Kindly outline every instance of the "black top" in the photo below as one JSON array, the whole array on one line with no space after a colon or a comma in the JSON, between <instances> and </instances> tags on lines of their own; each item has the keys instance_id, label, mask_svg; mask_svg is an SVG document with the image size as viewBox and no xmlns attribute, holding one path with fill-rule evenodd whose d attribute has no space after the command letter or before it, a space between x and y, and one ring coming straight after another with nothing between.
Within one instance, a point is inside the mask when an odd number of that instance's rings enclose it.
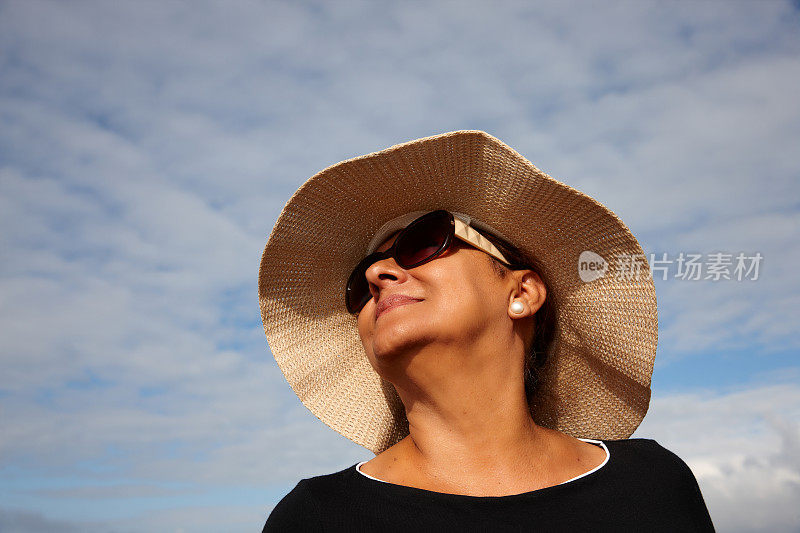
<instances>
[{"instance_id":1,"label":"black top","mask_svg":"<svg viewBox=\"0 0 800 533\"><path fill-rule=\"evenodd\" d=\"M371 479L352 466L335 473L303 479L275 506L264 527L263 532L308 531L340 532L493 531L682 531L715 531L695 476L683 460L651 439L604 440L610 456L603 466L583 476L561 484L515 495L501 496L472 496L443 493Z\"/></svg>"}]
</instances>

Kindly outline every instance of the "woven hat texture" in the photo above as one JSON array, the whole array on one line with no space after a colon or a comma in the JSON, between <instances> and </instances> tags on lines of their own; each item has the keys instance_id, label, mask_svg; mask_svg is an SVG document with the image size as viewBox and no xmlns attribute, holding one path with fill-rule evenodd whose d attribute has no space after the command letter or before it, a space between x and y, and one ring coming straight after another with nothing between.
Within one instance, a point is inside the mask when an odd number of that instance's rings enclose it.
<instances>
[{"instance_id":1,"label":"woven hat texture","mask_svg":"<svg viewBox=\"0 0 800 533\"><path fill-rule=\"evenodd\" d=\"M482 131L456 131L408 142L332 165L308 179L285 205L267 241L260 263L258 290L262 320L271 352L293 391L315 416L340 434L378 454L409 434L403 405L392 384L382 379L370 364L359 337L356 317L347 312L344 299L346 281L353 267L366 255L367 248L376 231L388 221L410 212L444 209L473 217L475 227L486 226L542 264L549 289L557 303L556 331L538 392L531 402L531 413L536 423L584 439L628 439L647 413L657 341L657 310L655 289L642 248L627 226L608 208L587 195L548 176L503 142ZM577 259L583 251L592 251L607 262L607 273L592 281L581 281ZM641 273L632 276L619 258L639 257Z\"/></svg>"}]
</instances>

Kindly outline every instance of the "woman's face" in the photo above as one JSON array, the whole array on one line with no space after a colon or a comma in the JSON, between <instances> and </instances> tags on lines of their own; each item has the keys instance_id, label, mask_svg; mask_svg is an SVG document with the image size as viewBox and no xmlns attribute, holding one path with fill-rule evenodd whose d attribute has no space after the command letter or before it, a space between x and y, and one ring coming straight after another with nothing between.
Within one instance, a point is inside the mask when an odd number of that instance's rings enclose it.
<instances>
[{"instance_id":1,"label":"woman's face","mask_svg":"<svg viewBox=\"0 0 800 533\"><path fill-rule=\"evenodd\" d=\"M372 264L365 272L373 295L358 315L359 333L366 352L374 368L387 380L396 372L405 371L410 357L421 350L433 347L454 348L458 351L485 348L488 352L504 331L510 333L512 326L508 313L513 287L517 282L512 275L503 280L494 272L488 255L456 239L449 249L432 261L408 270L399 267L392 257ZM395 233L376 250L381 251L388 249L396 237ZM526 300L526 311L532 311Z\"/></svg>"}]
</instances>

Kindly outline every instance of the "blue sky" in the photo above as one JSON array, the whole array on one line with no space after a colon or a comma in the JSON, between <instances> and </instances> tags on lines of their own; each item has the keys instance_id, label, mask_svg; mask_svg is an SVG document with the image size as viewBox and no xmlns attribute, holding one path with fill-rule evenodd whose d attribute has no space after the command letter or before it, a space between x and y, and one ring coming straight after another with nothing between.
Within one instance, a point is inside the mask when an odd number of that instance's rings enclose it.
<instances>
[{"instance_id":1,"label":"blue sky","mask_svg":"<svg viewBox=\"0 0 800 533\"><path fill-rule=\"evenodd\" d=\"M655 281L659 304L659 343L650 412L634 436L653 438L685 459L695 473L720 531L797 530L800 493L800 340L795 329L799 301L800 155L800 12L795 2L634 2L406 2L0 2L0 364L0 529L19 531L251 531L259 529L271 508L301 478L340 470L373 455L324 426L293 395L268 350L257 303L257 267L267 237L284 203L308 177L333 163L419 137L460 129L484 129L516 149L544 171L603 202L626 222L648 253L762 253L758 281Z\"/></svg>"}]
</instances>

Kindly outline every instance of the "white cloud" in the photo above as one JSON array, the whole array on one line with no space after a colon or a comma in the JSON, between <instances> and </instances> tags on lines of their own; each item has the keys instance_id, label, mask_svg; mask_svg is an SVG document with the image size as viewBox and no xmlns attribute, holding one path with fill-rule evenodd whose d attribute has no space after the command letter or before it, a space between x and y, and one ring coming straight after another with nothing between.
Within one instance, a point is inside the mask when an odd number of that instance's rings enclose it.
<instances>
[{"instance_id":1,"label":"white cloud","mask_svg":"<svg viewBox=\"0 0 800 533\"><path fill-rule=\"evenodd\" d=\"M800 496L800 385L791 382L717 393L709 391L669 395L653 395L650 411L633 437L652 438L681 457L692 469L697 479L715 525L719 531L794 531L800 523L800 515L796 503Z\"/></svg>"}]
</instances>

